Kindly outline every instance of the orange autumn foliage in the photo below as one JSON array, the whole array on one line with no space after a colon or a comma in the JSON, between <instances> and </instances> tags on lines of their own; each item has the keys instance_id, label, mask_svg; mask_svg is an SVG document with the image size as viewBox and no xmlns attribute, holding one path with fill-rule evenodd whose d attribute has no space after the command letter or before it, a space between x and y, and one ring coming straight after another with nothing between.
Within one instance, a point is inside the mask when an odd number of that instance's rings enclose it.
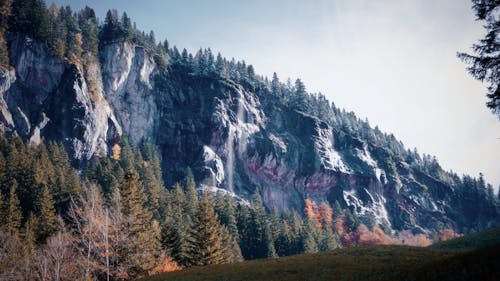
<instances>
[{"instance_id":1,"label":"orange autumn foliage","mask_svg":"<svg viewBox=\"0 0 500 281\"><path fill-rule=\"evenodd\" d=\"M332 214L333 216L333 211L331 207L325 202L321 203L318 208L318 205L310 199L305 199L305 205L304 212L307 217L316 224L317 228L323 228L325 223L327 227L332 227L333 219Z\"/></svg>"},{"instance_id":2,"label":"orange autumn foliage","mask_svg":"<svg viewBox=\"0 0 500 281\"><path fill-rule=\"evenodd\" d=\"M344 222L345 220L343 216L339 216L335 221L335 229L339 235L343 235L345 231L344 226Z\"/></svg>"},{"instance_id":3,"label":"orange autumn foliage","mask_svg":"<svg viewBox=\"0 0 500 281\"><path fill-rule=\"evenodd\" d=\"M432 244L432 240L429 239L426 235L422 234L418 234L414 235L410 231L406 230L405 231L401 231L399 234L399 240L398 242L403 245L415 246L419 246L423 247L428 246Z\"/></svg>"},{"instance_id":4,"label":"orange autumn foliage","mask_svg":"<svg viewBox=\"0 0 500 281\"><path fill-rule=\"evenodd\" d=\"M464 235L455 232L454 230L450 229L446 229L438 231L436 240L440 241L444 241L459 237L463 236Z\"/></svg>"},{"instance_id":5,"label":"orange autumn foliage","mask_svg":"<svg viewBox=\"0 0 500 281\"><path fill-rule=\"evenodd\" d=\"M305 199L305 205L304 212L307 217L312 221L320 228L322 224L321 223L321 219L316 203L309 199Z\"/></svg>"},{"instance_id":6,"label":"orange autumn foliage","mask_svg":"<svg viewBox=\"0 0 500 281\"><path fill-rule=\"evenodd\" d=\"M155 269L155 272L158 273L170 272L175 271L182 270L182 267L177 264L170 256L165 256L159 264Z\"/></svg>"},{"instance_id":7,"label":"orange autumn foliage","mask_svg":"<svg viewBox=\"0 0 500 281\"><path fill-rule=\"evenodd\" d=\"M332 208L326 203L325 202L321 203L318 209L320 217L321 217L322 221L322 222L326 224L326 227L330 228L332 225L332 221L333 219L332 214L333 216L333 212Z\"/></svg>"}]
</instances>

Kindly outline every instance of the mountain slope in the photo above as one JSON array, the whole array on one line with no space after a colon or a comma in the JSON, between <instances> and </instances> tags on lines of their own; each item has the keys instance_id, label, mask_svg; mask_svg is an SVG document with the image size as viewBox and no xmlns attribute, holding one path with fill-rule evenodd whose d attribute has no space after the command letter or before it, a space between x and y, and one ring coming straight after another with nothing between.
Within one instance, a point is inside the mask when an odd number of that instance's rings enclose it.
<instances>
[{"instance_id":1,"label":"mountain slope","mask_svg":"<svg viewBox=\"0 0 500 281\"><path fill-rule=\"evenodd\" d=\"M135 145L145 140L155 144L161 158L165 182L167 187L184 178L188 167L192 169L201 189L223 188L246 200L258 187L268 208L303 210L305 197L318 203L326 201L333 205L338 201L341 207L348 208L367 225L380 225L388 232L405 230L430 235L438 229L450 228L458 232L468 232L500 224L498 201L490 195L483 180L443 171L436 159L407 149L395 137L371 128L368 122L360 120L352 113L341 110L320 95L309 94L299 79L294 85L279 82L277 75L270 81L254 73L253 67L242 62L228 61L219 56L215 59L210 49L200 51L194 56L164 45L146 44L125 38L100 42L97 54L84 53L73 59L57 55L40 40L14 31L9 36L10 69L0 70L0 124L6 135L19 135L35 144L42 138L63 143L77 167L83 167L93 157L108 157L122 135L128 136ZM168 59L167 65L161 55L166 52Z\"/></svg>"}]
</instances>

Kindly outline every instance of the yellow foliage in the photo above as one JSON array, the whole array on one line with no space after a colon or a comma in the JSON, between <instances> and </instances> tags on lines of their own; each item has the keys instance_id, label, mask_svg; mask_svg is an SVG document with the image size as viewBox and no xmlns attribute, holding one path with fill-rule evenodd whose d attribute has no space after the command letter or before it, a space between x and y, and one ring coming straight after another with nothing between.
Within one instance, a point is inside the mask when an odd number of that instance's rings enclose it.
<instances>
[{"instance_id":1,"label":"yellow foliage","mask_svg":"<svg viewBox=\"0 0 500 281\"><path fill-rule=\"evenodd\" d=\"M121 147L117 144L115 144L112 148L112 159L116 160L120 160Z\"/></svg>"}]
</instances>

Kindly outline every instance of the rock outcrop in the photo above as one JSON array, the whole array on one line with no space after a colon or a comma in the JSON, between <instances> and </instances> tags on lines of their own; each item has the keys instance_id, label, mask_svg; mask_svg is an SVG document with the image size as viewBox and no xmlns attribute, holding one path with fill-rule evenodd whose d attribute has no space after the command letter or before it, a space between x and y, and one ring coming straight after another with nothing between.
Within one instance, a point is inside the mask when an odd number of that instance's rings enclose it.
<instances>
[{"instance_id":1,"label":"rock outcrop","mask_svg":"<svg viewBox=\"0 0 500 281\"><path fill-rule=\"evenodd\" d=\"M407 229L425 233L444 225L463 232L500 224L499 207L490 205L481 197L471 199L450 175L439 168L429 171L394 154L387 148L352 133L330 120L325 120L288 106L262 88L246 83L237 83L221 76L200 74L180 63L172 63L165 69L160 68L151 54L143 48L127 42L109 44L100 49L99 60L87 58L87 62L69 62L51 53L41 44L22 36L17 36L10 44L12 70L0 70L0 129L8 135L18 135L33 143L39 143L43 139L62 142L78 166L95 157L105 157L122 134L129 136L136 145L146 140L155 144L161 157L165 182L168 187L183 178L188 166L192 169L201 188L222 188L242 198L248 198L256 188L260 189L266 206L270 208L302 210L305 197L317 201L339 202L362 218L395 230Z\"/></svg>"}]
</instances>

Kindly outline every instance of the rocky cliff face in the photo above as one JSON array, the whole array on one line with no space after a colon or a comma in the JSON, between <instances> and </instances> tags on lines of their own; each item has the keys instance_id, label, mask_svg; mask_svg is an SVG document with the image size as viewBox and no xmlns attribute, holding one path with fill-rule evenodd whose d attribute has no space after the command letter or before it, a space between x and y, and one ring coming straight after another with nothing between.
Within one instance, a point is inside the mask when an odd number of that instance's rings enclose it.
<instances>
[{"instance_id":1,"label":"rocky cliff face","mask_svg":"<svg viewBox=\"0 0 500 281\"><path fill-rule=\"evenodd\" d=\"M50 53L44 45L22 36L17 36L11 44L11 50L10 54L13 70L9 71L3 70L1 74L2 82L0 104L2 111L2 122L4 130L7 134L19 135L33 143L39 143L42 137L48 140L58 141L63 143L72 157L78 162L87 160L94 156L106 156L111 141L116 141L121 133L121 127L117 121L100 85L96 85L93 93L89 91L88 81L91 77L91 70L97 65L87 65L89 72L86 78L82 64L72 64L57 56Z\"/></svg>"},{"instance_id":2,"label":"rocky cliff face","mask_svg":"<svg viewBox=\"0 0 500 281\"><path fill-rule=\"evenodd\" d=\"M192 168L200 188L225 189L245 199L257 188L261 190L266 207L282 209L303 209L303 198L333 203L337 201L361 217L396 230L408 229L424 233L443 225L462 232L500 224L498 207L486 203L483 197L472 198L446 173L437 168L431 173L418 166L392 154L388 149L354 135L332 122L292 109L260 86L235 82L216 75L201 75L182 64L172 63L165 69L160 69L153 58L145 49L126 42L107 45L100 50L100 60L89 63L69 62L53 55L42 45L19 35L11 44L11 58L13 70L0 70L0 128L7 134L20 136L36 144L43 138L62 142L78 165L93 157L105 157L121 135L126 134L138 145L143 139L155 143L161 156L164 176L168 186L183 178L187 167Z\"/></svg>"}]
</instances>

